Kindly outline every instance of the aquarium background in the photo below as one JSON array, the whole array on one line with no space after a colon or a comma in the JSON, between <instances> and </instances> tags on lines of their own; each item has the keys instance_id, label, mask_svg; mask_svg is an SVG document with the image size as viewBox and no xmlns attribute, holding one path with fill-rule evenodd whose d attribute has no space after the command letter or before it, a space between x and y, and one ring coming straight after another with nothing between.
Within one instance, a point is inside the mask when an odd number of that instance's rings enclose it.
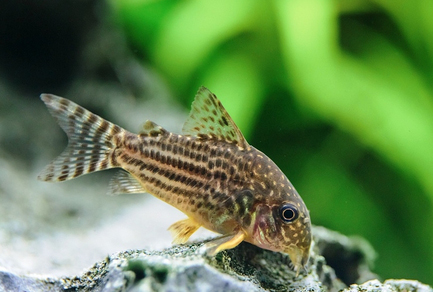
<instances>
[{"instance_id":1,"label":"aquarium background","mask_svg":"<svg viewBox=\"0 0 433 292\"><path fill-rule=\"evenodd\" d=\"M172 130L179 130L197 90L202 84L216 94L251 144L265 153L278 164L296 188L309 208L313 224L322 225L347 235L365 237L377 252L373 270L382 278L413 278L432 285L433 265L433 98L433 2L420 0L413 1L235 0L204 1L140 0L78 1L28 1L5 1L0 12L0 147L0 195L3 203L0 207L0 244L12 244L21 236L29 240L51 230L88 228L100 223L124 206L135 205L142 197L101 198L109 178L108 174L98 174L59 186L33 182L39 170L64 148L66 139L37 97L41 92L48 92L64 96L133 131L148 118ZM43 218L43 224L36 224L32 218ZM85 184L93 184L91 194ZM26 220L16 220L21 213ZM17 245L23 251L27 244Z\"/></svg>"},{"instance_id":2,"label":"aquarium background","mask_svg":"<svg viewBox=\"0 0 433 292\"><path fill-rule=\"evenodd\" d=\"M219 97L250 143L270 156L288 176L309 207L313 223L337 230L348 235L360 235L369 240L377 252L375 271L384 278L414 278L432 284L433 264L433 78L433 1L322 1L318 0L272 1L246 1L112 1L113 18L124 30L130 44L142 62L160 74L173 93L188 108L199 85L205 85Z\"/></svg>"}]
</instances>

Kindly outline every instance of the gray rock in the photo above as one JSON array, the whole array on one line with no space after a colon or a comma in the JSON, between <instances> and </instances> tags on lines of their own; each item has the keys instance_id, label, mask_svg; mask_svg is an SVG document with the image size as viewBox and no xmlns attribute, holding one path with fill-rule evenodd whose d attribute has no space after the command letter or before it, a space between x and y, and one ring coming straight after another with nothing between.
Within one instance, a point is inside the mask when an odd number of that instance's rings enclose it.
<instances>
[{"instance_id":1,"label":"gray rock","mask_svg":"<svg viewBox=\"0 0 433 292\"><path fill-rule=\"evenodd\" d=\"M365 240L347 237L321 227L315 227L313 248L307 271L302 272L297 278L292 269L289 256L265 250L244 242L232 250L223 251L213 258L205 256L204 245L207 241L171 247L160 251L134 250L117 253L97 263L80 276L53 278L22 276L6 271L0 271L0 291L27 291L31 292L48 291L71 291L114 292L127 291L131 292L154 291L340 291L348 292L361 291L412 291L433 292L431 288L416 281L404 280L388 280L382 283L368 269L370 263L374 258L374 252ZM358 283L362 280L371 280L363 284L346 286L339 278L348 280L349 278ZM337 266L337 276L332 267L326 264L327 260Z\"/></svg>"},{"instance_id":2,"label":"gray rock","mask_svg":"<svg viewBox=\"0 0 433 292\"><path fill-rule=\"evenodd\" d=\"M372 273L371 269L377 256L372 246L364 239L358 236L348 237L334 231L329 230L323 227L315 226L313 232L315 239L317 249L316 252L325 257L327 264L333 268L339 278L347 285L355 283L361 283L369 280L379 278L376 274Z\"/></svg>"},{"instance_id":3,"label":"gray rock","mask_svg":"<svg viewBox=\"0 0 433 292\"><path fill-rule=\"evenodd\" d=\"M234 249L222 252L215 257L205 257L203 251L203 243L196 243L191 245L177 246L161 251L152 252L140 250L123 252L112 256L99 263L80 277L59 279L63 289L86 291L196 291L336 291L345 287L336 277L332 269L326 265L323 257L313 254L308 271L296 277L291 267L290 261L287 255L263 250L247 243L243 243Z\"/></svg>"},{"instance_id":4,"label":"gray rock","mask_svg":"<svg viewBox=\"0 0 433 292\"><path fill-rule=\"evenodd\" d=\"M42 291L49 292L61 291L61 287L59 281L54 279L40 279L35 277L25 276L20 276L8 271L0 270L0 291L13 291L19 292L23 291L30 292L38 292Z\"/></svg>"},{"instance_id":5,"label":"gray rock","mask_svg":"<svg viewBox=\"0 0 433 292\"><path fill-rule=\"evenodd\" d=\"M364 283L360 285L353 284L348 288L345 289L341 292L357 292L361 291L370 292L377 292L381 291L392 292L433 292L432 288L417 281L413 280L404 280L406 279L399 280L391 279L385 281L381 283L377 280L372 280Z\"/></svg>"}]
</instances>

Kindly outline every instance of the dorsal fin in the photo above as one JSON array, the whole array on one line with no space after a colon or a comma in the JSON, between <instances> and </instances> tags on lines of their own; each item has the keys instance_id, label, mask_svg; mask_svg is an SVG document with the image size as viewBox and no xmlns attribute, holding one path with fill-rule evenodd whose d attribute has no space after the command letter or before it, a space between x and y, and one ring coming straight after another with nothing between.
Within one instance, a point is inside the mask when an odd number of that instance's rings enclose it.
<instances>
[{"instance_id":1,"label":"dorsal fin","mask_svg":"<svg viewBox=\"0 0 433 292\"><path fill-rule=\"evenodd\" d=\"M109 190L108 188L107 194L112 195L116 195L130 193L145 193L147 192L137 179L136 179L130 174L124 170L120 170L114 175L110 181L109 186Z\"/></svg>"},{"instance_id":2,"label":"dorsal fin","mask_svg":"<svg viewBox=\"0 0 433 292\"><path fill-rule=\"evenodd\" d=\"M229 115L217 97L206 88L202 86L198 91L192 104L192 108L188 118L185 123L182 130L183 134L197 136L205 138L207 137L235 143L240 147L244 149L248 149L249 145L241 132Z\"/></svg>"},{"instance_id":3,"label":"dorsal fin","mask_svg":"<svg viewBox=\"0 0 433 292\"><path fill-rule=\"evenodd\" d=\"M166 133L166 131L164 128L149 120L147 120L144 124L142 129L140 132L141 135L152 136L154 137Z\"/></svg>"}]
</instances>

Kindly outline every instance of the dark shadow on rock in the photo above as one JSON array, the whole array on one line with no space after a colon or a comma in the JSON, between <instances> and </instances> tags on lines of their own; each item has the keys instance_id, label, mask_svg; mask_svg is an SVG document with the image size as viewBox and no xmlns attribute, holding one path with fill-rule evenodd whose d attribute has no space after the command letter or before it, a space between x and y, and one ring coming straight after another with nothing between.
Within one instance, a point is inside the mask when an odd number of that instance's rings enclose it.
<instances>
[{"instance_id":1,"label":"dark shadow on rock","mask_svg":"<svg viewBox=\"0 0 433 292\"><path fill-rule=\"evenodd\" d=\"M360 283L379 277L370 271L371 268L376 257L376 253L367 241L359 237L354 237L350 238L322 227L315 226L313 233L315 237L317 252L325 258L327 265L333 268L338 278L347 285L350 285L354 283Z\"/></svg>"}]
</instances>

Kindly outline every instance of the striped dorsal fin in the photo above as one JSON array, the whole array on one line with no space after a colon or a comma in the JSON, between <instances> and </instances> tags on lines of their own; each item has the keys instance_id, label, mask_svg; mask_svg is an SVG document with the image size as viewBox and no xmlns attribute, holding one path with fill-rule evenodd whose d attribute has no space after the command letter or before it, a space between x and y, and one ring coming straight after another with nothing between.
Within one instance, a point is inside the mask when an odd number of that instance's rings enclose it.
<instances>
[{"instance_id":1,"label":"striped dorsal fin","mask_svg":"<svg viewBox=\"0 0 433 292\"><path fill-rule=\"evenodd\" d=\"M217 97L206 88L202 86L199 90L195 97L190 114L184 125L182 130L183 134L188 135L197 136L203 138L208 138L222 140L233 143L244 149L248 149L249 145L241 132L229 115Z\"/></svg>"}]
</instances>

